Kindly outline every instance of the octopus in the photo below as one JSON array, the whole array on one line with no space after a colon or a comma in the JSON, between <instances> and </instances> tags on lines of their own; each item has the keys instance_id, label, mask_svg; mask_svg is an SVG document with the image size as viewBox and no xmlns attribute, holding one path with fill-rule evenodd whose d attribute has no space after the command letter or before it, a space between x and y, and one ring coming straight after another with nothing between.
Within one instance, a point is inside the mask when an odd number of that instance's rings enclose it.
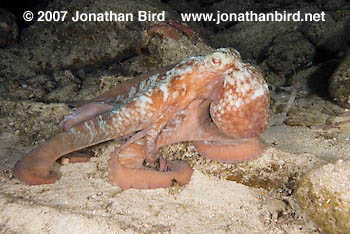
<instances>
[{"instance_id":1,"label":"octopus","mask_svg":"<svg viewBox=\"0 0 350 234\"><path fill-rule=\"evenodd\" d=\"M185 160L170 161L161 157L159 149L163 146L184 141L192 143L200 155L219 162L230 163L243 161L254 158L263 152L264 146L258 136L267 128L269 101L268 87L260 71L248 63L243 62L238 52L232 48L220 48L206 55L189 57L177 64L128 81L90 101L65 118L63 131L29 153L22 159L18 161L13 169L14 176L24 184L33 185L54 183L59 177L51 168L55 161L63 156L70 156L77 161L84 161L84 157L79 156L79 150L114 139L124 139L125 141L111 153L108 163L108 177L112 185L119 186L124 190L132 188L141 189L166 188L172 185L175 181L180 185L189 184L193 170ZM158 169L145 167L145 161L151 163L156 161L160 164Z\"/></svg>"}]
</instances>

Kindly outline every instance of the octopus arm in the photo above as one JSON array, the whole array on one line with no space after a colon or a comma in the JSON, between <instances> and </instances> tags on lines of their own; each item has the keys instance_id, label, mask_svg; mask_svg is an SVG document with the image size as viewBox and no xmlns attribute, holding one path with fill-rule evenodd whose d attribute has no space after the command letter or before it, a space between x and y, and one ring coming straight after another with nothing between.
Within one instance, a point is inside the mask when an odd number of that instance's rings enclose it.
<instances>
[{"instance_id":1,"label":"octopus arm","mask_svg":"<svg viewBox=\"0 0 350 234\"><path fill-rule=\"evenodd\" d=\"M160 163L161 165L159 170L147 168L143 165L144 161L144 156L147 150L146 147L146 141L144 137L128 145L128 147L113 152L108 163L108 174L110 182L114 185L120 186L123 190L132 188L141 189L165 188L171 186L175 180L179 185L183 185L189 183L193 171L187 163L183 161L168 161L161 159Z\"/></svg>"},{"instance_id":2,"label":"octopus arm","mask_svg":"<svg viewBox=\"0 0 350 234\"><path fill-rule=\"evenodd\" d=\"M198 153L210 159L221 162L228 163L240 162L249 160L260 155L264 150L264 146L260 139L256 137L245 139L240 141L240 144L234 143L236 144L231 144L216 142L198 141L192 142L195 148L197 149Z\"/></svg>"}]
</instances>

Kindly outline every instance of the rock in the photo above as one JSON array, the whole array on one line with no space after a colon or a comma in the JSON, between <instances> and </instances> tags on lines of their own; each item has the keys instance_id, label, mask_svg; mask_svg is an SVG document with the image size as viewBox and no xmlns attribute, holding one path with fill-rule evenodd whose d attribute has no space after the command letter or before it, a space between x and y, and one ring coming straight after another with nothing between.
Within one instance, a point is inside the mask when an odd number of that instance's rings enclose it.
<instances>
[{"instance_id":1,"label":"rock","mask_svg":"<svg viewBox=\"0 0 350 234\"><path fill-rule=\"evenodd\" d=\"M77 84L71 83L73 84L68 84L47 94L44 98L45 101L48 102L69 102L72 100L72 96L78 91L79 87Z\"/></svg>"},{"instance_id":2,"label":"rock","mask_svg":"<svg viewBox=\"0 0 350 234\"><path fill-rule=\"evenodd\" d=\"M313 221L321 228L324 233L350 233L350 161L344 161L340 160L333 164L328 164L318 169L313 170L304 177L301 182L296 193L296 198L301 207L302 207Z\"/></svg>"},{"instance_id":3,"label":"rock","mask_svg":"<svg viewBox=\"0 0 350 234\"><path fill-rule=\"evenodd\" d=\"M140 21L137 19L138 11L165 12L167 19L171 19L176 20L178 16L174 11L168 10L161 2L147 1L130 1L124 0L117 3L119 4L105 0L99 0L89 4L84 1L54 0L48 6L47 11L56 11L63 10L68 12L64 22L37 22L23 30L20 43L10 48L3 49L0 54L0 87L0 91L4 90L17 89L19 80L25 85L32 87L39 87L41 80L35 83L35 79L31 81L29 86L27 81L41 75L47 75L51 76L57 71L61 71L70 70L74 76L77 70L97 68L112 62L117 62L135 55L135 49L141 41L146 29L153 23L150 21ZM107 10L115 12L123 12L132 13L134 17L132 21L92 22L84 22L82 21L74 22L70 19L75 11L99 13ZM47 94L32 95L30 90L24 90L21 92L1 92L1 97L9 97L19 99L28 99L28 97L39 101L43 101L43 97ZM60 94L54 99L57 101L66 101L57 98L64 97ZM57 84L57 89L66 86L66 85ZM46 100L53 100L51 96ZM70 87L65 90L73 90ZM50 77L54 81L55 77ZM46 90L53 91L48 89L44 88Z\"/></svg>"},{"instance_id":4,"label":"rock","mask_svg":"<svg viewBox=\"0 0 350 234\"><path fill-rule=\"evenodd\" d=\"M128 56L132 55L144 31L151 23L150 21L140 21L137 19L138 11L142 11L161 12L165 6L160 3L156 4L151 1L130 1L124 0L116 3L104 0L95 1L87 5L85 1L78 1L56 0L48 6L48 11L52 10L63 9L68 12L64 23L46 22L35 23L23 33L22 45L35 47L31 51L37 62L41 61L42 69L58 69L67 68L75 69L97 63L101 63L113 60L119 60ZM133 13L133 19L107 22L81 21L73 22L71 18L76 11L85 12L103 13L106 9L117 13L122 12ZM175 17L173 12L166 11L166 15L171 19Z\"/></svg>"},{"instance_id":5,"label":"rock","mask_svg":"<svg viewBox=\"0 0 350 234\"><path fill-rule=\"evenodd\" d=\"M148 54L143 54L136 59L135 63L131 64L130 70L136 71L138 73L145 73L167 65L175 64L181 61L185 58L190 56L194 56L201 55L211 52L213 49L209 46L198 36L194 37L190 37L183 35L177 40L154 35L147 46ZM196 33L195 29L193 29ZM188 28L192 29L191 27Z\"/></svg>"},{"instance_id":6,"label":"rock","mask_svg":"<svg viewBox=\"0 0 350 234\"><path fill-rule=\"evenodd\" d=\"M85 1L76 1L59 0L51 2L46 11L63 9L69 12L66 17L64 23L50 22L36 22L28 28L23 31L20 44L18 47L5 50L0 54L0 66L8 68L0 75L9 75L25 77L31 77L33 72L38 71L49 71L63 69L76 69L94 64L113 60L117 60L133 54L138 43L144 31L152 22L137 21L137 12L142 10L144 11L161 12L165 8L161 3L155 4L150 1L124 1L117 4L104 0L95 1L87 6ZM94 22L71 21L72 13L78 11L82 12L87 12L99 13L103 9L108 9L114 12L124 12L133 13L134 17L133 21ZM26 69L18 70L18 63L13 64L12 60L18 60L18 57L22 58L21 63ZM175 14L172 12L166 12L168 19L175 19Z\"/></svg>"},{"instance_id":7,"label":"rock","mask_svg":"<svg viewBox=\"0 0 350 234\"><path fill-rule=\"evenodd\" d=\"M329 11L334 10L338 10L342 8L346 4L345 0L317 0L316 3L317 5L320 9Z\"/></svg>"},{"instance_id":8,"label":"rock","mask_svg":"<svg viewBox=\"0 0 350 234\"><path fill-rule=\"evenodd\" d=\"M243 22L235 25L229 29L225 31L218 33L212 35L210 39L211 43L213 47L219 47L223 45L232 47L237 49L241 54L242 58L246 58L253 59L259 63L265 58L267 50L272 43L274 38L279 35L294 31L296 27L301 23L298 22Z\"/></svg>"},{"instance_id":9,"label":"rock","mask_svg":"<svg viewBox=\"0 0 350 234\"><path fill-rule=\"evenodd\" d=\"M337 52L342 49L343 49L350 37L350 17L345 17L338 21L336 21L327 13L325 13L325 21L319 21L305 22L300 29L300 30L308 40L310 40L314 45L320 49L332 52Z\"/></svg>"},{"instance_id":10,"label":"rock","mask_svg":"<svg viewBox=\"0 0 350 234\"><path fill-rule=\"evenodd\" d=\"M21 138L20 145L28 145L46 140L56 133L61 131L61 126L60 125L64 117L71 112L70 108L65 104L60 104L54 103L50 104L28 101L11 101L0 98L0 102L1 110L4 114L0 117L0 122L3 132L14 133L18 132L18 136ZM16 159L11 159L14 164Z\"/></svg>"},{"instance_id":11,"label":"rock","mask_svg":"<svg viewBox=\"0 0 350 234\"><path fill-rule=\"evenodd\" d=\"M331 97L341 106L346 108L350 108L350 53L348 53L348 54L344 59L339 65L333 74L330 78L329 83L329 92Z\"/></svg>"},{"instance_id":12,"label":"rock","mask_svg":"<svg viewBox=\"0 0 350 234\"><path fill-rule=\"evenodd\" d=\"M267 64L273 71L282 72L292 72L297 70L312 62L314 56L316 51L315 47L307 40L303 36L300 32L291 32L289 33L279 35L273 40L273 44L270 48L269 55L267 59Z\"/></svg>"},{"instance_id":13,"label":"rock","mask_svg":"<svg viewBox=\"0 0 350 234\"><path fill-rule=\"evenodd\" d=\"M16 16L7 10L2 8L0 8L0 48L4 48L5 47L13 44L17 42L18 36L18 26L16 22Z\"/></svg>"}]
</instances>

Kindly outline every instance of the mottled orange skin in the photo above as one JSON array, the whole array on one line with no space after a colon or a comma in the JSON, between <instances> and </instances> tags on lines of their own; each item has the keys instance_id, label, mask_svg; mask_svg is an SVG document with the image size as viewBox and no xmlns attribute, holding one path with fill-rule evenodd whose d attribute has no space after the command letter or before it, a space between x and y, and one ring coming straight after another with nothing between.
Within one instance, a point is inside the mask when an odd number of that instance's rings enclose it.
<instances>
[{"instance_id":1,"label":"mottled orange skin","mask_svg":"<svg viewBox=\"0 0 350 234\"><path fill-rule=\"evenodd\" d=\"M159 156L159 147L178 142L191 141L201 154L211 159L229 163L246 160L261 154L264 148L257 136L265 130L267 125L269 98L267 86L260 73L253 67L242 62L237 51L230 49L219 49L208 55L189 58L168 70L137 78L121 85L120 89L115 89L95 99L90 103L83 106L65 120L64 131L28 154L21 160L16 163L13 173L22 182L30 185L52 183L58 178L56 173L51 170L51 165L60 157L89 146L113 139L127 138L126 142L112 153L108 168L109 179L113 185L119 186L123 189L134 188L144 189L166 187L170 186L175 180L181 185L188 184L193 171L186 162L179 161L169 162ZM160 158L160 166L159 171L144 167L144 161L153 162Z\"/></svg>"}]
</instances>

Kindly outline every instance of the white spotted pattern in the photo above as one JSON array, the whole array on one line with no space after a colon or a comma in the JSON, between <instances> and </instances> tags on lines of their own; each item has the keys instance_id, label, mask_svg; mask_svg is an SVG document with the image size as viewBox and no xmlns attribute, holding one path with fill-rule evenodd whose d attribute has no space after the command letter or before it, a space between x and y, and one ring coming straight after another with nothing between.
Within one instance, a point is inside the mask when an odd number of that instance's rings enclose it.
<instances>
[{"instance_id":1,"label":"white spotted pattern","mask_svg":"<svg viewBox=\"0 0 350 234\"><path fill-rule=\"evenodd\" d=\"M153 75L146 80L141 81L137 87L132 87L124 99L116 101L114 108L107 114L111 121L99 119L96 127L107 133L114 131L118 131L121 135L141 130L145 126L153 125L148 134L152 136L157 136L162 129L153 128L164 112L171 116L165 116L164 119L174 117L174 113L178 113L179 117L172 120L168 129L163 129L163 131L167 131L177 127L182 123L181 111L197 97L197 89L204 87L220 79L224 79L224 93L220 97L219 101L211 106L211 112L214 111L216 121L220 122L224 120L225 113L230 112L234 112L246 104L253 101L261 96L266 95L268 91L265 82L259 73L254 70L250 65L241 62L239 53L232 49L225 48L217 50L210 54L205 56L191 57L185 59L173 68L163 74L157 74ZM85 126L90 135L90 142L94 141L96 132L95 125L91 124L86 121ZM169 106L179 108L173 112L168 111ZM183 102L185 106L178 104Z\"/></svg>"}]
</instances>

